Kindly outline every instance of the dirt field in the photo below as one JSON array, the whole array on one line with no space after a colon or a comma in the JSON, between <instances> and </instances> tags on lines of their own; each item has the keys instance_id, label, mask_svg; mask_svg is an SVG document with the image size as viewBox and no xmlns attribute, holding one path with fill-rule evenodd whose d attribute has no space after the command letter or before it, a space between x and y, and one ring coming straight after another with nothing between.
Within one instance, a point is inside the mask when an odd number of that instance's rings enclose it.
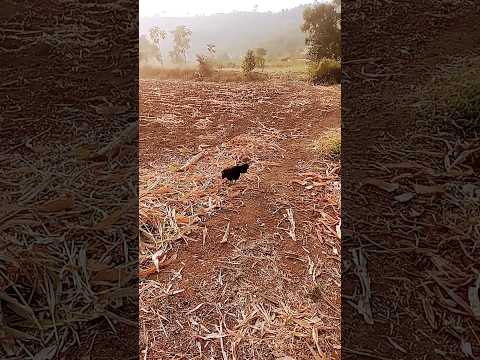
<instances>
[{"instance_id":1,"label":"dirt field","mask_svg":"<svg viewBox=\"0 0 480 360\"><path fill-rule=\"evenodd\" d=\"M474 1L455 2L445 1L397 1L386 13L384 7L344 2L342 9L342 37L348 40L342 48L342 71L346 82L342 89L342 151L342 208L348 216L343 216L342 251L342 294L345 305L342 309L342 352L351 358L392 359L453 359L478 358L480 353L480 334L478 286L479 233L469 221L479 218L479 198L465 189L478 189L479 171L472 154L479 149L479 130L460 119L468 119L469 114L461 106L452 110L452 99L461 99L473 109L479 93L478 89L480 49L479 3Z\"/></svg>"},{"instance_id":2,"label":"dirt field","mask_svg":"<svg viewBox=\"0 0 480 360\"><path fill-rule=\"evenodd\" d=\"M339 161L322 159L310 149L312 141L319 138L325 129L340 126L340 87L314 87L303 83L267 82L228 84L197 82L141 80L140 85L140 215L141 228L140 339L143 356L148 359L306 359L321 358L337 353L340 343L340 246L336 228L339 222ZM252 161L251 167L234 186L223 183L220 175L223 168L245 157ZM191 163L183 172L181 166Z\"/></svg>"}]
</instances>

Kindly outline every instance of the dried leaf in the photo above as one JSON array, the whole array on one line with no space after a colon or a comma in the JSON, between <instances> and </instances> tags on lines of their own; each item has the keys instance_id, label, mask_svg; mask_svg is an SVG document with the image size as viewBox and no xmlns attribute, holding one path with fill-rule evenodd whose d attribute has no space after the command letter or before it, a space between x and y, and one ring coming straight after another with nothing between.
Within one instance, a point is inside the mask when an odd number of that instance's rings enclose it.
<instances>
[{"instance_id":1,"label":"dried leaf","mask_svg":"<svg viewBox=\"0 0 480 360\"><path fill-rule=\"evenodd\" d=\"M89 268L92 272L96 272L105 270L110 268L111 267L107 264L97 261L93 259L88 259L87 262L88 270Z\"/></svg>"},{"instance_id":2,"label":"dried leaf","mask_svg":"<svg viewBox=\"0 0 480 360\"><path fill-rule=\"evenodd\" d=\"M151 266L146 269L140 270L139 273L139 277L141 278L145 278L153 274L157 271L155 267L156 266Z\"/></svg>"},{"instance_id":3,"label":"dried leaf","mask_svg":"<svg viewBox=\"0 0 480 360\"><path fill-rule=\"evenodd\" d=\"M470 287L468 290L468 296L471 309L474 316L477 320L480 320L480 300L479 296L480 280L480 276L479 274L475 285L475 286Z\"/></svg>"},{"instance_id":4,"label":"dried leaf","mask_svg":"<svg viewBox=\"0 0 480 360\"><path fill-rule=\"evenodd\" d=\"M294 180L291 181L292 185L294 183L298 184L302 186L304 186L308 183L306 181Z\"/></svg>"},{"instance_id":5,"label":"dried leaf","mask_svg":"<svg viewBox=\"0 0 480 360\"><path fill-rule=\"evenodd\" d=\"M407 351L391 338L389 337L387 337L387 339L394 348L404 353L407 353Z\"/></svg>"},{"instance_id":6,"label":"dried leaf","mask_svg":"<svg viewBox=\"0 0 480 360\"><path fill-rule=\"evenodd\" d=\"M205 243L208 231L206 226L205 228L204 226L202 233L202 244L205 245Z\"/></svg>"},{"instance_id":7,"label":"dried leaf","mask_svg":"<svg viewBox=\"0 0 480 360\"><path fill-rule=\"evenodd\" d=\"M189 160L183 166L177 170L179 172L187 170L189 167L193 165L201 159L206 153L207 152L203 151L194 156Z\"/></svg>"},{"instance_id":8,"label":"dried leaf","mask_svg":"<svg viewBox=\"0 0 480 360\"><path fill-rule=\"evenodd\" d=\"M396 183L391 183L378 179L369 178L365 180L364 179L363 185L371 185L381 189L388 192L392 192L398 189L400 184Z\"/></svg>"},{"instance_id":9,"label":"dried leaf","mask_svg":"<svg viewBox=\"0 0 480 360\"><path fill-rule=\"evenodd\" d=\"M155 268L158 273L160 271L160 267L164 267L169 265L174 262L177 258L177 253L173 254L170 258L171 259L166 260L166 255L163 256L161 260L159 260L160 256L162 256L164 252L162 251L158 251L152 255L152 260L154 263Z\"/></svg>"},{"instance_id":10,"label":"dried leaf","mask_svg":"<svg viewBox=\"0 0 480 360\"><path fill-rule=\"evenodd\" d=\"M177 222L183 224L189 224L190 222L190 218L191 217L180 214L176 214L176 216L175 217Z\"/></svg>"},{"instance_id":11,"label":"dried leaf","mask_svg":"<svg viewBox=\"0 0 480 360\"><path fill-rule=\"evenodd\" d=\"M415 195L414 193L410 192L406 193L404 193L394 197L395 200L401 202L406 202L412 199Z\"/></svg>"},{"instance_id":12,"label":"dried leaf","mask_svg":"<svg viewBox=\"0 0 480 360\"><path fill-rule=\"evenodd\" d=\"M159 250L161 251L158 251L153 254L152 255L152 260L154 264L156 271L159 272L160 267L160 263L162 263L165 261L166 257L166 255L164 255L164 251L163 250ZM160 261L159 258L163 255L162 259Z\"/></svg>"},{"instance_id":13,"label":"dried leaf","mask_svg":"<svg viewBox=\"0 0 480 360\"><path fill-rule=\"evenodd\" d=\"M337 238L340 239L341 239L341 220L340 218L339 224L336 225L336 230Z\"/></svg>"},{"instance_id":14,"label":"dried leaf","mask_svg":"<svg viewBox=\"0 0 480 360\"><path fill-rule=\"evenodd\" d=\"M92 281L97 281L117 283L124 284L129 280L131 274L124 270L125 269L112 268L110 269L102 270L95 273L91 278Z\"/></svg>"},{"instance_id":15,"label":"dried leaf","mask_svg":"<svg viewBox=\"0 0 480 360\"><path fill-rule=\"evenodd\" d=\"M405 161L407 162L391 163L382 165L385 166L387 168L393 169L393 168L412 169L418 169L423 167L417 163L410 161Z\"/></svg>"},{"instance_id":16,"label":"dried leaf","mask_svg":"<svg viewBox=\"0 0 480 360\"><path fill-rule=\"evenodd\" d=\"M25 319L30 320L34 320L35 318L34 313L31 307L30 306L21 304L18 300L12 297L5 292L4 291L0 291L0 300L2 300L7 303L7 306L15 313L19 316Z\"/></svg>"},{"instance_id":17,"label":"dried leaf","mask_svg":"<svg viewBox=\"0 0 480 360\"><path fill-rule=\"evenodd\" d=\"M471 310L467 303L464 300L445 284L445 282L440 279L435 275L431 274L432 278L438 283L456 304L460 306L465 310L468 312L472 311ZM470 292L469 290L469 294L470 296ZM478 298L478 293L477 296Z\"/></svg>"},{"instance_id":18,"label":"dried leaf","mask_svg":"<svg viewBox=\"0 0 480 360\"><path fill-rule=\"evenodd\" d=\"M155 188L155 193L159 194L163 194L175 192L174 191L170 186L163 186L156 189Z\"/></svg>"},{"instance_id":19,"label":"dried leaf","mask_svg":"<svg viewBox=\"0 0 480 360\"><path fill-rule=\"evenodd\" d=\"M435 316L432 308L430 304L426 298L422 298L422 303L425 314L428 322L433 329L437 329L436 321L435 320Z\"/></svg>"},{"instance_id":20,"label":"dried leaf","mask_svg":"<svg viewBox=\"0 0 480 360\"><path fill-rule=\"evenodd\" d=\"M227 225L227 226L222 239L221 242L221 243L225 243L227 241L229 233L230 225L230 221Z\"/></svg>"},{"instance_id":21,"label":"dried leaf","mask_svg":"<svg viewBox=\"0 0 480 360\"><path fill-rule=\"evenodd\" d=\"M426 194L443 193L446 191L446 187L444 185L440 185L428 186L418 184L414 184L414 191L418 194Z\"/></svg>"},{"instance_id":22,"label":"dried leaf","mask_svg":"<svg viewBox=\"0 0 480 360\"><path fill-rule=\"evenodd\" d=\"M95 230L104 230L110 228L120 219L123 212L123 210L122 209L118 209L106 216L98 223L92 228Z\"/></svg>"},{"instance_id":23,"label":"dried leaf","mask_svg":"<svg viewBox=\"0 0 480 360\"><path fill-rule=\"evenodd\" d=\"M33 358L33 360L48 360L53 359L57 349L56 345L52 345L52 346L44 348L37 353Z\"/></svg>"},{"instance_id":24,"label":"dried leaf","mask_svg":"<svg viewBox=\"0 0 480 360\"><path fill-rule=\"evenodd\" d=\"M129 107L125 106L118 105L116 106L92 106L94 107L97 114L104 115L114 115L123 113L127 111Z\"/></svg>"},{"instance_id":25,"label":"dried leaf","mask_svg":"<svg viewBox=\"0 0 480 360\"><path fill-rule=\"evenodd\" d=\"M466 341L462 338L461 341L461 348L463 353L468 357L475 359L475 357L473 354L472 347L471 343Z\"/></svg>"},{"instance_id":26,"label":"dried leaf","mask_svg":"<svg viewBox=\"0 0 480 360\"><path fill-rule=\"evenodd\" d=\"M289 231L288 232L293 241L296 241L296 234L295 232L296 226L294 218L293 210L290 208L291 209L287 209L287 217L290 223Z\"/></svg>"},{"instance_id":27,"label":"dried leaf","mask_svg":"<svg viewBox=\"0 0 480 360\"><path fill-rule=\"evenodd\" d=\"M366 323L371 325L374 323L373 318L370 301L371 297L370 278L367 269L367 259L363 253L362 249L353 249L352 251L353 261L356 266L355 273L359 279L361 284L361 293L357 304L350 302L359 312L363 317Z\"/></svg>"},{"instance_id":28,"label":"dried leaf","mask_svg":"<svg viewBox=\"0 0 480 360\"><path fill-rule=\"evenodd\" d=\"M54 199L37 206L37 209L41 211L54 212L64 211L70 209L74 206L74 195L70 193L68 193L56 199Z\"/></svg>"}]
</instances>

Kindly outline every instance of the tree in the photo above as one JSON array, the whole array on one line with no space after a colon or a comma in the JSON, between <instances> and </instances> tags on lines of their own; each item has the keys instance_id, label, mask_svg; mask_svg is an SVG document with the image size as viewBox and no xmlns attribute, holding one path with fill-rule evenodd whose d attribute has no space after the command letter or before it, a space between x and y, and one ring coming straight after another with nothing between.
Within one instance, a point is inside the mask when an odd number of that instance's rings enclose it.
<instances>
[{"instance_id":1,"label":"tree","mask_svg":"<svg viewBox=\"0 0 480 360\"><path fill-rule=\"evenodd\" d=\"M163 60L160 48L160 42L166 38L167 34L165 31L161 30L158 26L155 26L150 29L149 33L152 40L158 51L157 59L163 66Z\"/></svg>"},{"instance_id":2,"label":"tree","mask_svg":"<svg viewBox=\"0 0 480 360\"><path fill-rule=\"evenodd\" d=\"M252 71L253 71L256 66L256 62L255 55L253 51L254 50L248 50L243 60L242 67L243 72L247 74L248 74Z\"/></svg>"},{"instance_id":3,"label":"tree","mask_svg":"<svg viewBox=\"0 0 480 360\"><path fill-rule=\"evenodd\" d=\"M139 62L142 63L148 62L149 60L153 58L157 60L161 59L161 54L159 53L159 49L144 35L142 35L139 40Z\"/></svg>"},{"instance_id":4,"label":"tree","mask_svg":"<svg viewBox=\"0 0 480 360\"><path fill-rule=\"evenodd\" d=\"M169 55L172 61L177 64L182 64L180 63L186 64L187 60L186 57L186 53L190 46L190 37L192 33L190 29L185 26L181 25L182 26L177 26L175 30L171 32L174 37L174 47L172 51L170 51Z\"/></svg>"},{"instance_id":5,"label":"tree","mask_svg":"<svg viewBox=\"0 0 480 360\"><path fill-rule=\"evenodd\" d=\"M267 51L263 48L257 48L255 51L255 59L256 65L262 69L262 71L265 65L265 58L267 54Z\"/></svg>"},{"instance_id":6,"label":"tree","mask_svg":"<svg viewBox=\"0 0 480 360\"><path fill-rule=\"evenodd\" d=\"M304 23L301 28L306 34L306 45L309 46L308 51L308 57L315 62L325 57L330 58L340 58L341 54L340 29L340 12L337 12L337 8L336 4L330 3L323 3L305 9L303 15L304 19Z\"/></svg>"}]
</instances>

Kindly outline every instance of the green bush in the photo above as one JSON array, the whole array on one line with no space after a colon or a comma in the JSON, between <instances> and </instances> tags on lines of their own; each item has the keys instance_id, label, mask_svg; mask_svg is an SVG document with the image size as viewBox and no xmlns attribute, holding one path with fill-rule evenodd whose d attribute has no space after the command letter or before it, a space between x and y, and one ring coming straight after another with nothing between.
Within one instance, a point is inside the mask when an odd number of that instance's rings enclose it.
<instances>
[{"instance_id":1,"label":"green bush","mask_svg":"<svg viewBox=\"0 0 480 360\"><path fill-rule=\"evenodd\" d=\"M242 69L244 73L244 74L248 74L254 70L257 64L256 65L256 60L254 52L252 50L248 50L243 60L242 65Z\"/></svg>"},{"instance_id":2,"label":"green bush","mask_svg":"<svg viewBox=\"0 0 480 360\"><path fill-rule=\"evenodd\" d=\"M318 62L311 64L309 68L309 79L315 84L337 84L341 82L341 65L339 61L332 59L324 58Z\"/></svg>"},{"instance_id":3,"label":"green bush","mask_svg":"<svg viewBox=\"0 0 480 360\"><path fill-rule=\"evenodd\" d=\"M463 79L462 85L454 92L451 95L447 100L448 107L449 107L455 117L473 121L478 123L480 116L480 79L469 78L471 79Z\"/></svg>"},{"instance_id":4,"label":"green bush","mask_svg":"<svg viewBox=\"0 0 480 360\"><path fill-rule=\"evenodd\" d=\"M459 59L458 65L444 71L440 72L434 77L424 86L420 87L417 91L417 97L422 100L416 103L417 117L417 124L425 124L430 127L433 123L439 132L454 133L462 137L473 138L477 138L480 131L480 59L476 58L472 59Z\"/></svg>"}]
</instances>

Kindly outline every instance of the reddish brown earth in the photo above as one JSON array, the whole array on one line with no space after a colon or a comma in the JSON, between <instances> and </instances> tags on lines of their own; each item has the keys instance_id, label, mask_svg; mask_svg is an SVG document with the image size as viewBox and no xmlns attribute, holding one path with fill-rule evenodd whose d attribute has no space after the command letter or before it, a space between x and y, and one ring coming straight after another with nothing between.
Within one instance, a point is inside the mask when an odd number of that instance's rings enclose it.
<instances>
[{"instance_id":1,"label":"reddish brown earth","mask_svg":"<svg viewBox=\"0 0 480 360\"><path fill-rule=\"evenodd\" d=\"M478 64L480 34L478 21L480 8L478 1L415 1L407 0L382 6L380 2L343 2L342 7L342 37L347 40L342 45L342 67L345 83L342 89L342 152L342 208L345 212L342 245L343 262L342 279L344 305L342 309L342 353L351 358L402 359L477 358L480 353L479 324L472 310L467 287L474 287L476 278L470 273L478 264L478 237L469 233L468 216L456 214L467 201L451 189L442 194L416 194L415 184L470 186L478 182L478 171L468 175L466 164L461 162L446 171L445 159L449 158L449 148L452 144L479 143L473 131L468 132L470 139L458 135L452 127L443 126L453 118L443 114L442 101L432 105L432 89L441 92L444 99L459 92L451 83L454 75L463 71L467 80L471 61ZM389 192L373 186L360 186L365 178L400 184L397 191ZM361 251L367 260L363 272L353 262L351 250ZM399 194L415 193L415 198L405 202L397 201ZM419 112L419 103L429 105L431 111ZM370 323L366 320L365 309L371 309ZM452 199L462 205L457 208L451 205ZM369 289L365 289L362 278L368 280ZM449 172L454 175L438 176Z\"/></svg>"},{"instance_id":2,"label":"reddish brown earth","mask_svg":"<svg viewBox=\"0 0 480 360\"><path fill-rule=\"evenodd\" d=\"M147 359L321 359L339 355L340 333L340 243L335 230L339 222L340 165L338 160L322 158L312 150L312 142L320 138L326 129L340 126L340 87L315 87L302 83L277 81L228 84L200 82L141 80L140 85L140 223L148 234L141 242L140 325L141 356ZM234 185L223 184L220 177L222 168L246 156L252 160L251 169ZM199 152L199 145L206 154L184 172L175 171ZM291 226L286 213L290 208L293 213L295 240L288 234ZM153 271L152 255L159 253L160 272Z\"/></svg>"}]
</instances>

